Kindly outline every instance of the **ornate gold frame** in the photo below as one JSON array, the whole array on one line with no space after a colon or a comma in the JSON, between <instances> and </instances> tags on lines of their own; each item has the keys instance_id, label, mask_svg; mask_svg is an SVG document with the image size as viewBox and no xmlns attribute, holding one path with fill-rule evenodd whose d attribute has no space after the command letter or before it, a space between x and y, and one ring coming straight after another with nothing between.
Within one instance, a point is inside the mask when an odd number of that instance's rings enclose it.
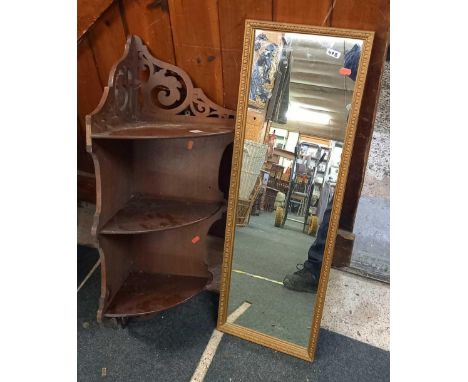
<instances>
[{"instance_id":1,"label":"ornate gold frame","mask_svg":"<svg viewBox=\"0 0 468 382\"><path fill-rule=\"evenodd\" d=\"M227 214L226 234L224 247L218 321L217 327L220 331L237 336L244 339L308 361L313 361L317 344L318 336L336 237L355 134L374 36L374 32L280 23L264 21L246 20L238 101L229 196ZM227 322L229 291L231 276L233 247L235 231L236 212L242 161L242 146L244 138L248 103L247 100L251 74L251 67L253 52L253 44L255 29L284 32L315 34L330 36L352 38L363 40L363 47L353 94L352 105L349 115L342 155L341 164L337 182L321 272L312 322L308 347L301 346L231 323Z\"/></svg>"}]
</instances>

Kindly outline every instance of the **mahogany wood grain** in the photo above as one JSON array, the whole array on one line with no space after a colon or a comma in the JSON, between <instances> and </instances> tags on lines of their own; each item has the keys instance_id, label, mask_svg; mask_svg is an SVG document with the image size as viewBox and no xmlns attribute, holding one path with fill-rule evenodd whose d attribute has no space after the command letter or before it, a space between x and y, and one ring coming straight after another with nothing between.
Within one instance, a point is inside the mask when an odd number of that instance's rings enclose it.
<instances>
[{"instance_id":1,"label":"mahogany wood grain","mask_svg":"<svg viewBox=\"0 0 468 382\"><path fill-rule=\"evenodd\" d=\"M102 86L105 86L108 81L110 71L114 63L122 56L126 40L125 34L119 9L117 2L110 6L108 10L88 33L88 39L93 51L96 64L100 77Z\"/></svg>"},{"instance_id":2,"label":"mahogany wood grain","mask_svg":"<svg viewBox=\"0 0 468 382\"><path fill-rule=\"evenodd\" d=\"M132 237L127 235L117 236L110 238L100 234L98 250L100 254L101 264L101 290L97 318L99 322L102 321L104 313L109 304L119 291L124 282L127 278L131 270L133 259L131 250L132 246Z\"/></svg>"},{"instance_id":3,"label":"mahogany wood grain","mask_svg":"<svg viewBox=\"0 0 468 382\"><path fill-rule=\"evenodd\" d=\"M223 194L218 186L219 168L224 149L233 141L233 133L193 140L192 147L188 149L190 139L139 140L134 141L133 152L134 161L133 168L133 182L135 192L162 197L203 201L223 201ZM164 160L154 160L156 154L158 158L164 158Z\"/></svg>"},{"instance_id":4,"label":"mahogany wood grain","mask_svg":"<svg viewBox=\"0 0 468 382\"><path fill-rule=\"evenodd\" d=\"M161 139L166 138L183 138L194 139L217 135L232 134L232 128L224 126L203 124L161 123L156 124L155 122L137 122L137 123L115 128L102 133L96 133L92 135L92 139L153 139L157 138Z\"/></svg>"},{"instance_id":5,"label":"mahogany wood grain","mask_svg":"<svg viewBox=\"0 0 468 382\"><path fill-rule=\"evenodd\" d=\"M96 170L96 212L95 221L93 227L93 234L96 235L101 229L119 210L123 208L131 196L133 191L132 176L132 146L130 141L119 140L117 141L107 141L93 142L92 149L92 154Z\"/></svg>"},{"instance_id":6,"label":"mahogany wood grain","mask_svg":"<svg viewBox=\"0 0 468 382\"><path fill-rule=\"evenodd\" d=\"M131 272L127 278L105 313L105 317L115 317L144 315L158 312L175 306L186 301L198 293L207 283L208 279L199 277L152 273L138 272Z\"/></svg>"},{"instance_id":7,"label":"mahogany wood grain","mask_svg":"<svg viewBox=\"0 0 468 382\"><path fill-rule=\"evenodd\" d=\"M203 89L208 97L218 104L223 105L223 87L222 64L220 40L218 12L217 1L209 0L193 0L189 1L177 0L169 0L169 8L176 61L177 65L189 73L195 85Z\"/></svg>"},{"instance_id":8,"label":"mahogany wood grain","mask_svg":"<svg viewBox=\"0 0 468 382\"><path fill-rule=\"evenodd\" d=\"M103 96L92 113L86 116L86 145L93 158L96 171L96 210L92 231L97 238L102 263L101 294L98 313L99 322L105 317L123 317L153 313L177 305L204 289L219 284L219 266L222 256L220 231L224 232L225 221L226 173L230 168L225 158L233 142L235 113L216 104L207 97L201 89L195 88L187 74L179 68L154 58L137 36L129 36L124 55L112 68ZM145 68L153 68L145 79L137 75Z\"/></svg>"},{"instance_id":9,"label":"mahogany wood grain","mask_svg":"<svg viewBox=\"0 0 468 382\"><path fill-rule=\"evenodd\" d=\"M209 257L208 250L207 234L212 224L220 218L222 212L220 209L216 214L195 224L178 228L133 236L133 245L132 252L134 256L133 270L143 270L150 273L159 273L183 275L188 275L212 279L207 266Z\"/></svg>"},{"instance_id":10,"label":"mahogany wood grain","mask_svg":"<svg viewBox=\"0 0 468 382\"><path fill-rule=\"evenodd\" d=\"M122 209L118 211L102 229L100 234L131 234L152 232L178 228L197 223L214 215L223 205L218 202L207 203L193 202L187 200L159 199L142 195L135 195L128 201Z\"/></svg>"},{"instance_id":11,"label":"mahogany wood grain","mask_svg":"<svg viewBox=\"0 0 468 382\"><path fill-rule=\"evenodd\" d=\"M123 16L128 27L128 33L137 35L141 37L143 41L149 48L153 55L166 62L175 64L175 58L170 17L166 0L158 3L151 0L123 0Z\"/></svg>"}]
</instances>

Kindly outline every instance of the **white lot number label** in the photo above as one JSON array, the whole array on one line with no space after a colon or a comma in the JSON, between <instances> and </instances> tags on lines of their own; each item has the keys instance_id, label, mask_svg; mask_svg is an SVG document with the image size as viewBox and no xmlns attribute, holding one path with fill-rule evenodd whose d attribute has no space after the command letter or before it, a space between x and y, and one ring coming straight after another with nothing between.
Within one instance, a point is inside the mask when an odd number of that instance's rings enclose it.
<instances>
[{"instance_id":1,"label":"white lot number label","mask_svg":"<svg viewBox=\"0 0 468 382\"><path fill-rule=\"evenodd\" d=\"M341 56L341 53L340 52L330 48L328 48L326 54L327 52L327 55L331 56L337 59Z\"/></svg>"}]
</instances>

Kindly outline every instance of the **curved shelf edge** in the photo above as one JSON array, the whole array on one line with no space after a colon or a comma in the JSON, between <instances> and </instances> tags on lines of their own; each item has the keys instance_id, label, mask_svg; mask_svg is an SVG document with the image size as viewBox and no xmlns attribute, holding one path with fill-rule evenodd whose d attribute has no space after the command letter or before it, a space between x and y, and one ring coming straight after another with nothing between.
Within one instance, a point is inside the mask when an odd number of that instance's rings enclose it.
<instances>
[{"instance_id":1,"label":"curved shelf edge","mask_svg":"<svg viewBox=\"0 0 468 382\"><path fill-rule=\"evenodd\" d=\"M221 202L189 202L173 200L157 199L149 197L139 196L135 196L105 224L98 233L108 235L119 235L140 234L170 230L188 226L198 223L208 219L219 212L225 204Z\"/></svg>"},{"instance_id":2,"label":"curved shelf edge","mask_svg":"<svg viewBox=\"0 0 468 382\"><path fill-rule=\"evenodd\" d=\"M192 297L204 290L206 285L210 282L209 278L163 274L153 274L141 272L131 272L124 283L121 288L113 299L104 313L104 317L126 317L147 315L160 312L176 306L188 300Z\"/></svg>"},{"instance_id":3,"label":"curved shelf edge","mask_svg":"<svg viewBox=\"0 0 468 382\"><path fill-rule=\"evenodd\" d=\"M163 124L157 124L153 123L137 123L134 125L127 125L116 128L100 133L93 133L91 136L92 139L114 139L121 140L130 139L134 140L155 139L191 139L213 137L229 134L234 134L234 130L232 126L220 125L215 124L211 125L203 124L173 124L169 123Z\"/></svg>"}]
</instances>

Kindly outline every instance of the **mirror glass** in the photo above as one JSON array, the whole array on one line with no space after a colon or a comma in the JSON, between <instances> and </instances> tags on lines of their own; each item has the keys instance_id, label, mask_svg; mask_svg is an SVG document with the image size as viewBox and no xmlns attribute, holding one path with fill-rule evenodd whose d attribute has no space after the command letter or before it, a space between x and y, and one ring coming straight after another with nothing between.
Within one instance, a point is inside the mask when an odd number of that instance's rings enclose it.
<instances>
[{"instance_id":1,"label":"mirror glass","mask_svg":"<svg viewBox=\"0 0 468 382\"><path fill-rule=\"evenodd\" d=\"M308 346L317 287L319 279L336 183L339 172L343 144L363 42L355 39L294 33L286 33L256 29L250 75L248 102L233 247L231 280L227 313L236 324L304 347Z\"/></svg>"}]
</instances>

